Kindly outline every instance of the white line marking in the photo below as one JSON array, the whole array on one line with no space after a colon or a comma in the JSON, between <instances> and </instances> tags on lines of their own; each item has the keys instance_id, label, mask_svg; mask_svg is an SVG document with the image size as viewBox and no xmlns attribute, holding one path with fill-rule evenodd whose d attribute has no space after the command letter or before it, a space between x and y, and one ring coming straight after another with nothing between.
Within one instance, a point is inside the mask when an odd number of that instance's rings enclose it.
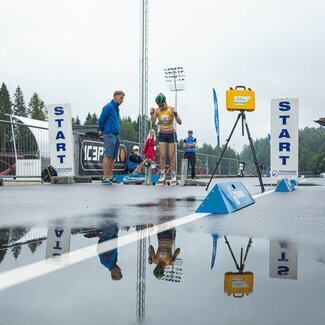
<instances>
[{"instance_id":1,"label":"white line marking","mask_svg":"<svg viewBox=\"0 0 325 325\"><path fill-rule=\"evenodd\" d=\"M117 247L122 247L135 242L142 238L145 238L156 234L163 231L171 229L202 218L210 214L208 213L195 213L190 215L155 226L131 233L98 245L96 244L67 253L69 256L69 266L93 257L98 255L97 249L102 253L113 249ZM51 260L46 260L34 263L1 273L0 276L0 290L8 288L36 278L43 275L65 268L67 265L51 264Z\"/></svg>"},{"instance_id":2,"label":"white line marking","mask_svg":"<svg viewBox=\"0 0 325 325\"><path fill-rule=\"evenodd\" d=\"M98 251L102 253L109 251L117 247L119 248L156 234L200 219L206 216L210 215L210 213L195 213L165 223L148 228L116 238L98 245L96 244L67 253L69 258L69 265L65 265L51 264L53 260L45 260L37 262L11 270L4 272L0 274L0 291L22 283L50 273L54 272L96 256L98 255ZM254 199L273 193L276 189L273 189L260 194L252 195Z\"/></svg>"}]
</instances>

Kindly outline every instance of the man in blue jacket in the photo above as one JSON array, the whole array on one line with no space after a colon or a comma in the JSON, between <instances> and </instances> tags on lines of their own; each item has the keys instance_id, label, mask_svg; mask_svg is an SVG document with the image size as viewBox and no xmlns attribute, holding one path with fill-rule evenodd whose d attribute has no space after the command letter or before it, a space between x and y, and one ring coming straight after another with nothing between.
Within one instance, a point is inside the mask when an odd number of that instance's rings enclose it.
<instances>
[{"instance_id":1,"label":"man in blue jacket","mask_svg":"<svg viewBox=\"0 0 325 325\"><path fill-rule=\"evenodd\" d=\"M115 91L112 100L108 104L103 107L102 112L100 116L98 121L99 127L99 136L104 135L104 147L103 170L103 174L102 183L105 184L111 185L114 180L113 177L113 172L114 162L117 157L120 144L119 136L120 130L120 117L119 106L123 103L125 95L124 91Z\"/></svg>"},{"instance_id":2,"label":"man in blue jacket","mask_svg":"<svg viewBox=\"0 0 325 325\"><path fill-rule=\"evenodd\" d=\"M183 140L184 158L184 159L188 159L188 162L191 166L191 178L194 179L196 175L195 173L196 157L195 153L196 151L197 140L194 136L193 138L193 131L191 130L188 131L188 136L187 138Z\"/></svg>"}]
</instances>

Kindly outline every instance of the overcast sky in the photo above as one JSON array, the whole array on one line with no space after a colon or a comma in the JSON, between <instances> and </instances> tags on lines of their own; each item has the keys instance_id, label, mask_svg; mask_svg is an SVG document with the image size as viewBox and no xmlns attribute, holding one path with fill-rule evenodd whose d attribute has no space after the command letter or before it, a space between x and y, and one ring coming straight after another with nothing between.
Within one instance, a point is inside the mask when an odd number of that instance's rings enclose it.
<instances>
[{"instance_id":1,"label":"overcast sky","mask_svg":"<svg viewBox=\"0 0 325 325\"><path fill-rule=\"evenodd\" d=\"M319 0L299 1L295 0L236 0L228 1L206 0L197 1L175 0L149 1L149 108L154 106L155 95L160 92L166 93L168 102L173 105L175 101L164 80L163 68L174 66L183 66L186 74L185 91L179 94L178 110L184 124L178 128L179 139L185 136L188 129L193 129L200 146L204 141L216 146L216 138L213 119L212 87L216 88L219 104L221 143L225 142L238 114L225 111L225 90L231 86L246 85L256 90L256 112L246 114L253 138L265 137L270 131L270 98L298 97L300 102L300 127L317 125L312 121L325 115L323 100L325 83L324 43L325 27L325 1ZM123 89L126 93L125 101L121 108L121 115L136 118L139 111L138 80L139 76L140 0L35 0L31 1L17 0L0 0L0 82L5 82L12 95L18 84L22 88L27 102L35 90L47 104L71 103L73 116L79 115L83 122L88 111L100 114L102 107L110 100L115 89ZM239 127L231 142L232 147L240 151L243 144L248 143L247 137L242 138Z\"/></svg>"}]
</instances>

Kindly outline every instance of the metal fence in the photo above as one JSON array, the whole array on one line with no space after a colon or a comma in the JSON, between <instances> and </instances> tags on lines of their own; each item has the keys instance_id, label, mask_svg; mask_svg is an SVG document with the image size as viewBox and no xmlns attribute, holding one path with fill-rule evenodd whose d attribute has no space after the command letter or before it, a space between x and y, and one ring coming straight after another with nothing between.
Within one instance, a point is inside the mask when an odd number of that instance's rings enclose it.
<instances>
[{"instance_id":1,"label":"metal fence","mask_svg":"<svg viewBox=\"0 0 325 325\"><path fill-rule=\"evenodd\" d=\"M32 126L13 122L0 120L0 178L32 178L41 176L41 171L50 164L48 138L48 128ZM196 175L201 177L212 175L219 157L207 154L200 153L196 153ZM216 172L215 176L237 176L239 172L239 165L240 161L236 159L223 158ZM256 174L255 166L253 162L245 162L245 166L244 175L247 176ZM127 154L131 154L133 145L138 145L142 150L145 145L134 142L122 140L126 147ZM182 150L178 150L177 157L177 173L180 175L182 160L184 153ZM268 175L268 167L264 165L261 171L263 175ZM158 149L156 159L159 165L159 151ZM165 163L169 164L169 160Z\"/></svg>"},{"instance_id":2,"label":"metal fence","mask_svg":"<svg viewBox=\"0 0 325 325\"><path fill-rule=\"evenodd\" d=\"M196 153L196 175L200 177L211 176L215 169L217 161L219 160L219 156L212 155L200 153ZM239 163L242 162L241 160L229 158L223 158L215 174L217 176L227 177L228 176L238 176L239 170ZM246 161L245 162L244 176L256 176L256 168L254 162ZM131 153L133 145L136 145L143 149L145 145L135 142L124 140L123 143L125 144L128 154ZM182 160L185 153L181 150L177 150L177 174L180 175ZM260 166L262 175L269 175L269 166ZM156 161L159 165L159 151L157 149ZM166 163L169 164L168 160Z\"/></svg>"},{"instance_id":3,"label":"metal fence","mask_svg":"<svg viewBox=\"0 0 325 325\"><path fill-rule=\"evenodd\" d=\"M40 127L33 126L12 122L0 120L0 178L17 178L21 177L28 178L41 176L41 171L49 165L48 138L48 129Z\"/></svg>"}]
</instances>

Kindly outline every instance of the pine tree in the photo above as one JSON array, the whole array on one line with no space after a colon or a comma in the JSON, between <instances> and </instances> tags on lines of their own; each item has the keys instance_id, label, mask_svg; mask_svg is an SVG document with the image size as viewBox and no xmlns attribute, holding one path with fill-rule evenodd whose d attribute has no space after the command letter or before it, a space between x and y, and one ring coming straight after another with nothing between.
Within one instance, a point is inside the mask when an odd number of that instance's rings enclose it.
<instances>
[{"instance_id":1,"label":"pine tree","mask_svg":"<svg viewBox=\"0 0 325 325\"><path fill-rule=\"evenodd\" d=\"M6 86L3 82L2 85L0 89L0 119L5 120L9 120L9 116L5 115L8 114L12 114L12 103L10 97L10 95Z\"/></svg>"},{"instance_id":2,"label":"pine tree","mask_svg":"<svg viewBox=\"0 0 325 325\"><path fill-rule=\"evenodd\" d=\"M21 252L22 248L22 247L23 246L20 245L12 247L13 248L11 250L13 255L15 259L16 261L19 256Z\"/></svg>"},{"instance_id":3,"label":"pine tree","mask_svg":"<svg viewBox=\"0 0 325 325\"><path fill-rule=\"evenodd\" d=\"M45 121L46 119L46 111L44 102L41 100L37 93L34 93L30 100L29 105L29 113L32 119L40 120Z\"/></svg>"},{"instance_id":4,"label":"pine tree","mask_svg":"<svg viewBox=\"0 0 325 325\"><path fill-rule=\"evenodd\" d=\"M16 89L14 96L13 109L13 114L18 116L27 117L27 107L26 107L24 98L23 93L20 87L18 86Z\"/></svg>"},{"instance_id":5,"label":"pine tree","mask_svg":"<svg viewBox=\"0 0 325 325\"><path fill-rule=\"evenodd\" d=\"M89 112L86 117L84 124L85 125L92 125L92 116L90 112Z\"/></svg>"},{"instance_id":6,"label":"pine tree","mask_svg":"<svg viewBox=\"0 0 325 325\"><path fill-rule=\"evenodd\" d=\"M75 125L81 125L81 122L79 117L78 114L75 121Z\"/></svg>"},{"instance_id":7,"label":"pine tree","mask_svg":"<svg viewBox=\"0 0 325 325\"><path fill-rule=\"evenodd\" d=\"M10 119L8 115L5 114L12 114L12 103L10 97L10 95L6 86L3 82L2 85L0 89L0 120L8 120ZM0 150L2 153L9 151L6 149L10 147L9 130L9 124L3 124L0 130Z\"/></svg>"},{"instance_id":8,"label":"pine tree","mask_svg":"<svg viewBox=\"0 0 325 325\"><path fill-rule=\"evenodd\" d=\"M27 244L29 245L27 245L30 250L32 253L33 254L35 253L37 249L42 243L42 241L37 241L39 242L31 242Z\"/></svg>"},{"instance_id":9,"label":"pine tree","mask_svg":"<svg viewBox=\"0 0 325 325\"><path fill-rule=\"evenodd\" d=\"M98 123L98 118L96 113L95 111L92 115L92 125L97 125Z\"/></svg>"}]
</instances>

